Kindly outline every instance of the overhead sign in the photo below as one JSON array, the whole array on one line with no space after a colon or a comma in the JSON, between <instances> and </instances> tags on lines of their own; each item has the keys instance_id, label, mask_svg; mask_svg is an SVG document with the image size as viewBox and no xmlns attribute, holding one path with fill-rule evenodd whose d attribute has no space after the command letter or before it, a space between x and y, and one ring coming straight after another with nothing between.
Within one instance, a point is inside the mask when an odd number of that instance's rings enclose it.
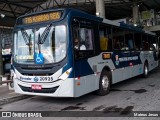
<instances>
[{"instance_id":1,"label":"overhead sign","mask_svg":"<svg viewBox=\"0 0 160 120\"><path fill-rule=\"evenodd\" d=\"M145 20L154 18L155 15L154 10L149 10L151 11L142 11L142 19Z\"/></svg>"},{"instance_id":2,"label":"overhead sign","mask_svg":"<svg viewBox=\"0 0 160 120\"><path fill-rule=\"evenodd\" d=\"M22 22L24 23L22 24L29 24L38 23L42 22L53 21L57 20L61 18L61 12L60 11L56 11L56 12L45 13L31 16L23 18Z\"/></svg>"},{"instance_id":3,"label":"overhead sign","mask_svg":"<svg viewBox=\"0 0 160 120\"><path fill-rule=\"evenodd\" d=\"M150 11L142 11L142 19L147 20L145 19L150 19L151 18L151 14Z\"/></svg>"}]
</instances>

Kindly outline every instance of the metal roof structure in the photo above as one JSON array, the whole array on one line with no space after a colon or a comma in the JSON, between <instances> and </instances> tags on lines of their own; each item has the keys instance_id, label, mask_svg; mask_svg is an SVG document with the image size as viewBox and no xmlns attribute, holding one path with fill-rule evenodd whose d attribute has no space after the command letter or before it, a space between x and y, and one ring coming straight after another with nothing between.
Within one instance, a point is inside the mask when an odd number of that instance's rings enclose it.
<instances>
[{"instance_id":1,"label":"metal roof structure","mask_svg":"<svg viewBox=\"0 0 160 120\"><path fill-rule=\"evenodd\" d=\"M15 22L15 19L19 16L27 13L39 11L51 8L64 7L71 7L84 10L92 14L95 14L96 10L96 5L95 7L96 1L97 0L0 0L0 14L4 14L5 16L4 18L0 18L0 26L13 26ZM153 9L157 12L159 12L160 10L160 0L104 0L105 4L106 18L111 19L117 19L127 17L131 17L132 15L132 8L133 2L137 1L139 8L140 11L144 10L148 10Z\"/></svg>"},{"instance_id":2,"label":"metal roof structure","mask_svg":"<svg viewBox=\"0 0 160 120\"><path fill-rule=\"evenodd\" d=\"M18 16L26 13L30 11L34 8L41 5L43 3L47 1L48 0L0 0L0 12L1 12L7 16L14 17L14 18L18 17Z\"/></svg>"}]
</instances>

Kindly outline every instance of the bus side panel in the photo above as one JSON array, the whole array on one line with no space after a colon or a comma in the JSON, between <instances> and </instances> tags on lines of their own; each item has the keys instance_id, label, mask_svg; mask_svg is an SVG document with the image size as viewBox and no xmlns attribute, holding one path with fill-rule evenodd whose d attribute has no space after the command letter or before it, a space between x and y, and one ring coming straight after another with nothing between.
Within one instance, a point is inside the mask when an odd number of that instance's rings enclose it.
<instances>
[{"instance_id":1,"label":"bus side panel","mask_svg":"<svg viewBox=\"0 0 160 120\"><path fill-rule=\"evenodd\" d=\"M112 83L116 83L121 81L124 80L131 78L140 74L142 74L143 71L142 67L142 63L140 55L140 52L132 51L117 51L113 52L112 56L112 60L115 66L115 68L112 73L113 74L112 79Z\"/></svg>"},{"instance_id":2,"label":"bus side panel","mask_svg":"<svg viewBox=\"0 0 160 120\"><path fill-rule=\"evenodd\" d=\"M94 57L92 57L87 60L86 59L84 64L84 60L79 63L75 63L75 76L76 74L75 83L75 96L78 97L85 94L89 93L98 89L99 89L99 82L101 73L104 67L107 66L110 68L114 68L114 65L111 59L103 60L102 58L102 54L99 55ZM77 78L80 77L80 79ZM77 69L76 67L77 65ZM81 68L81 72L80 70ZM79 77L78 75L79 73ZM117 77L118 79L118 76Z\"/></svg>"},{"instance_id":3,"label":"bus side panel","mask_svg":"<svg viewBox=\"0 0 160 120\"><path fill-rule=\"evenodd\" d=\"M143 65L141 60L140 53L139 51L130 51L130 57L129 55L130 59L128 61L128 66L126 67L125 68L124 74L125 72L124 76L124 79L128 79L134 77L143 73Z\"/></svg>"},{"instance_id":4,"label":"bus side panel","mask_svg":"<svg viewBox=\"0 0 160 120\"><path fill-rule=\"evenodd\" d=\"M89 63L90 59L91 59L93 58L89 58L88 60L86 59L75 61L75 85L74 83L75 89L75 96L78 97L82 95L86 94L92 91L96 90L96 80L97 78L94 73L92 68Z\"/></svg>"},{"instance_id":5,"label":"bus side panel","mask_svg":"<svg viewBox=\"0 0 160 120\"><path fill-rule=\"evenodd\" d=\"M96 80L97 80L94 74L91 75L85 76L84 76L79 79L80 80L75 79L75 97L78 97L91 92L96 90L96 86L95 83L96 85Z\"/></svg>"},{"instance_id":6,"label":"bus side panel","mask_svg":"<svg viewBox=\"0 0 160 120\"><path fill-rule=\"evenodd\" d=\"M149 59L148 57L149 61L149 71L150 71L157 67L158 65L158 60L156 58L156 52L154 51L149 51Z\"/></svg>"},{"instance_id":7,"label":"bus side panel","mask_svg":"<svg viewBox=\"0 0 160 120\"><path fill-rule=\"evenodd\" d=\"M148 63L149 71L153 70L155 68L158 66L158 62L155 58L154 53L153 51L141 51L140 57L143 64L143 68L144 66L145 61L149 62Z\"/></svg>"},{"instance_id":8,"label":"bus side panel","mask_svg":"<svg viewBox=\"0 0 160 120\"><path fill-rule=\"evenodd\" d=\"M65 80L63 80L63 82L60 86L58 93L58 95L56 96L61 97L75 97L74 94L74 85L73 87L74 83L74 79L72 78L68 78Z\"/></svg>"},{"instance_id":9,"label":"bus side panel","mask_svg":"<svg viewBox=\"0 0 160 120\"><path fill-rule=\"evenodd\" d=\"M123 80L123 77L124 69L121 68L113 70L112 75L112 84L119 82Z\"/></svg>"}]
</instances>

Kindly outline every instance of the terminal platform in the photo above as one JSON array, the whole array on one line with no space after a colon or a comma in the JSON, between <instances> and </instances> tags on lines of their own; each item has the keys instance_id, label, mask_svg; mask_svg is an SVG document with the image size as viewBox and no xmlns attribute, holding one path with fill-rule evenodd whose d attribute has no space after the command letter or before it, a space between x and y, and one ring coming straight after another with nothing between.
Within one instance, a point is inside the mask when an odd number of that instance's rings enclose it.
<instances>
[{"instance_id":1,"label":"terminal platform","mask_svg":"<svg viewBox=\"0 0 160 120\"><path fill-rule=\"evenodd\" d=\"M0 105L2 105L13 102L24 99L28 97L30 97L30 96L18 94L14 92L13 88L11 88L10 89L9 84L5 83L1 85L0 86ZM2 84L5 80L5 79L3 76L2 80Z\"/></svg>"}]
</instances>

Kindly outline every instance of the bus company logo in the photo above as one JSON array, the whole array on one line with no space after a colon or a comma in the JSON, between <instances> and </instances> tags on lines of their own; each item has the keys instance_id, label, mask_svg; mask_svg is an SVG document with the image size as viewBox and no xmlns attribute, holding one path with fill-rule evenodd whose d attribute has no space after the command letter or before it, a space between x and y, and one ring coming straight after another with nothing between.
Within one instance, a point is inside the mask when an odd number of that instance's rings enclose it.
<instances>
[{"instance_id":1,"label":"bus company logo","mask_svg":"<svg viewBox=\"0 0 160 120\"><path fill-rule=\"evenodd\" d=\"M115 58L116 62L115 60L116 65L119 65L119 56L117 55L115 55Z\"/></svg>"},{"instance_id":2,"label":"bus company logo","mask_svg":"<svg viewBox=\"0 0 160 120\"><path fill-rule=\"evenodd\" d=\"M38 82L39 78L37 77L35 77L34 80L36 82Z\"/></svg>"},{"instance_id":3,"label":"bus company logo","mask_svg":"<svg viewBox=\"0 0 160 120\"><path fill-rule=\"evenodd\" d=\"M27 77L29 78L20 76L20 80L31 80L31 78Z\"/></svg>"}]
</instances>

